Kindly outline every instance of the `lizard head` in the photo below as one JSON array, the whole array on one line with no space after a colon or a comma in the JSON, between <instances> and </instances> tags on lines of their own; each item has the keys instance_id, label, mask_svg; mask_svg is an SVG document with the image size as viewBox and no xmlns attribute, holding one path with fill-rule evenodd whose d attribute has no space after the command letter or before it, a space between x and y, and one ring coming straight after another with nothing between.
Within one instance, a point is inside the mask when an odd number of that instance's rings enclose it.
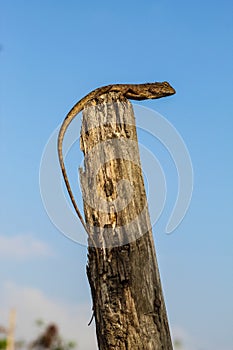
<instances>
[{"instance_id":1,"label":"lizard head","mask_svg":"<svg viewBox=\"0 0 233 350\"><path fill-rule=\"evenodd\" d=\"M168 82L153 82L155 83L138 84L130 85L126 85L127 89L126 90L125 97L135 100L156 99L175 94L175 90L174 89Z\"/></svg>"},{"instance_id":2,"label":"lizard head","mask_svg":"<svg viewBox=\"0 0 233 350\"><path fill-rule=\"evenodd\" d=\"M148 97L147 98L151 99L155 99L163 97L172 95L176 93L175 89L167 82L156 82L154 83L150 83L146 84L147 88Z\"/></svg>"}]
</instances>

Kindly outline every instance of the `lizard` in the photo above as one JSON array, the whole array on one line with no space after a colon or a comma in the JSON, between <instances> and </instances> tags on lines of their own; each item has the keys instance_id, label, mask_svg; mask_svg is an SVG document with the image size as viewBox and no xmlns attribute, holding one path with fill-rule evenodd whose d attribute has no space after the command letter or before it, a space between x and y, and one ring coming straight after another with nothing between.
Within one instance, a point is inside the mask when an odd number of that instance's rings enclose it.
<instances>
[{"instance_id":1,"label":"lizard","mask_svg":"<svg viewBox=\"0 0 233 350\"><path fill-rule=\"evenodd\" d=\"M70 198L75 211L79 218L85 230L89 237L89 232L79 209L77 205L73 194L71 188L68 178L64 162L63 151L63 142L64 136L69 125L78 113L82 111L87 103L91 100L97 98L102 95L111 92L118 92L128 99L137 100L156 99L175 94L175 89L167 82L153 82L155 83L133 84L117 84L104 86L96 89L92 91L76 103L66 116L61 126L59 131L57 144L59 161L65 184Z\"/></svg>"},{"instance_id":2,"label":"lizard","mask_svg":"<svg viewBox=\"0 0 233 350\"><path fill-rule=\"evenodd\" d=\"M111 92L115 92L119 93L128 99L137 100L156 99L175 94L175 89L167 82L153 82L155 83L135 84L117 84L104 86L96 89L92 91L76 103L66 116L60 128L57 142L58 156L61 169L67 190L73 206L88 236L92 243L96 253L97 263L99 267L99 254L98 249L93 238L89 233L86 224L78 207L75 200L68 178L64 162L63 151L63 140L67 129L70 124L77 114L82 111L87 103L92 100L99 97L104 94ZM88 325L90 325L94 316L94 306L93 309L93 313L90 321Z\"/></svg>"}]
</instances>

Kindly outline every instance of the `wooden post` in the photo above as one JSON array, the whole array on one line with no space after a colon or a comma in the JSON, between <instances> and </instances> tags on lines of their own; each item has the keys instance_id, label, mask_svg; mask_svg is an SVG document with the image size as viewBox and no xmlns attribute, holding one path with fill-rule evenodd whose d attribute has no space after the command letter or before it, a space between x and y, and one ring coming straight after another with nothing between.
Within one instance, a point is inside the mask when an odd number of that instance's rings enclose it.
<instances>
[{"instance_id":1,"label":"wooden post","mask_svg":"<svg viewBox=\"0 0 233 350\"><path fill-rule=\"evenodd\" d=\"M92 237L89 241L87 273L91 289L99 350L172 350L172 345L162 290L152 234L140 161L134 115L131 103L117 93L110 92L90 102L84 109L80 144L85 156L84 169L80 169L80 178L83 196L85 217ZM97 247L93 247L93 241Z\"/></svg>"},{"instance_id":2,"label":"wooden post","mask_svg":"<svg viewBox=\"0 0 233 350\"><path fill-rule=\"evenodd\" d=\"M16 314L16 310L12 309L10 312L9 317L9 325L7 335L7 345L6 350L14 350L15 348L14 332L15 330Z\"/></svg>"}]
</instances>

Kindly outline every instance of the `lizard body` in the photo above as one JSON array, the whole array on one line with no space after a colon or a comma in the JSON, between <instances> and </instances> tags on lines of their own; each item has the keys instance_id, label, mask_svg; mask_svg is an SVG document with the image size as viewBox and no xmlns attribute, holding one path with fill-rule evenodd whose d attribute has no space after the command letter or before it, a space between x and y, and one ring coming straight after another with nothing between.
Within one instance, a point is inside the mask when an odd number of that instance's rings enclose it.
<instances>
[{"instance_id":1,"label":"lizard body","mask_svg":"<svg viewBox=\"0 0 233 350\"><path fill-rule=\"evenodd\" d=\"M171 87L169 83L165 82L160 83L156 81L155 83L137 84L121 84L109 85L95 89L79 101L74 106L67 115L62 124L59 132L58 139L58 153L59 161L65 183L68 192L72 203L75 210L84 228L89 236L89 232L79 209L77 205L70 186L67 174L65 167L62 149L64 136L69 125L78 113L83 110L85 105L91 100L95 99L104 94L111 92L118 92L128 99L137 100L152 99L156 99L171 95L175 93L175 90Z\"/></svg>"}]
</instances>

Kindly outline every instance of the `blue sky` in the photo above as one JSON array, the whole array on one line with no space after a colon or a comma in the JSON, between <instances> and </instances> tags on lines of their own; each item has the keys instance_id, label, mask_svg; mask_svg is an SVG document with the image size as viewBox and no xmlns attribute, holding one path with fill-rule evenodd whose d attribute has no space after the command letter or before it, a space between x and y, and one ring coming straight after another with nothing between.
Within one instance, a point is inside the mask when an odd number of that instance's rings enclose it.
<instances>
[{"instance_id":1,"label":"blue sky","mask_svg":"<svg viewBox=\"0 0 233 350\"><path fill-rule=\"evenodd\" d=\"M231 330L233 312L232 307L232 242L232 180L233 176L232 155L233 56L232 41L233 37L232 1L151 1L137 2L120 0L116 3L104 1L48 1L10 0L6 2L0 1L1 31L0 52L1 68L1 173L0 288L0 323L4 322L9 308L16 305L18 310L18 320L22 319L19 303L23 308L25 324L40 316L49 319L48 309L58 318L82 325L91 314L91 302L87 279L85 274L86 248L74 243L63 236L50 221L41 202L39 183L39 166L44 147L55 128L59 125L70 108L84 95L98 86L114 83L134 83L168 80L178 92L173 97L139 103L159 112L172 123L184 139L192 160L194 172L194 188L192 201L188 213L181 224L172 235L165 235L164 230L174 199L173 167L169 164L169 158L159 145L154 145L154 153L161 157L168 182L168 200L163 213L154 230L158 259L172 332L183 339L187 350L231 350L233 345ZM77 335L64 325L64 332L73 337L78 336L81 349L95 350L93 328L84 329ZM23 303L22 299L25 295L33 301ZM146 140L143 134L138 136L142 143ZM23 334L24 330L19 328L17 333ZM77 317L72 310L79 310ZM42 306L35 309L35 303Z\"/></svg>"}]
</instances>

